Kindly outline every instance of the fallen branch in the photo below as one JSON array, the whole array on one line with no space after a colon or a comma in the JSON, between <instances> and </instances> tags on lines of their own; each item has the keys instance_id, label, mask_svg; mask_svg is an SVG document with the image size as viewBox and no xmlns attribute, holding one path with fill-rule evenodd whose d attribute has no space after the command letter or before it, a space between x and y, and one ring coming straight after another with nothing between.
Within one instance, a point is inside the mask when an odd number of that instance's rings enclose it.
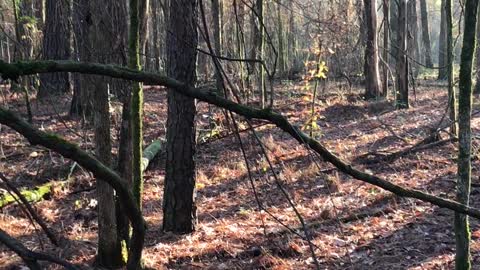
<instances>
[{"instance_id":1,"label":"fallen branch","mask_svg":"<svg viewBox=\"0 0 480 270\"><path fill-rule=\"evenodd\" d=\"M53 186L58 182L51 182L36 187L32 189L27 189L19 191L19 192L24 198L26 202L30 203L34 203L39 201L43 199L43 198L51 193ZM13 196L9 194L4 195L6 196L0 197L0 209L9 205L18 201L19 195Z\"/></svg>"},{"instance_id":2,"label":"fallen branch","mask_svg":"<svg viewBox=\"0 0 480 270\"><path fill-rule=\"evenodd\" d=\"M68 262L54 257L50 255L31 251L28 249L20 242L9 235L4 231L0 228L0 242L16 253L25 263L30 269L35 270L41 270L42 268L38 263L38 261L46 261L54 263L62 266L66 269L73 270L78 270L79 268Z\"/></svg>"},{"instance_id":3,"label":"fallen branch","mask_svg":"<svg viewBox=\"0 0 480 270\"><path fill-rule=\"evenodd\" d=\"M379 187L400 196L414 198L445 208L480 219L480 210L459 203L451 200L441 198L421 191L400 186L371 174L360 171L331 152L320 143L304 133L298 128L293 126L284 116L269 109L256 109L228 100L217 95L212 91L204 91L186 85L174 79L156 73L144 72L117 66L69 61L42 61L20 62L10 64L0 61L0 72L3 78L16 80L21 76L41 73L64 72L77 72L85 74L100 75L140 82L165 86L186 96L206 102L231 111L250 119L261 119L271 122L294 138L300 143L308 146L326 161L331 163L338 169L354 178ZM23 135L22 129L17 130L15 122L21 119L5 121L5 114L12 114L0 108L0 122L14 128ZM102 176L111 179L112 175L102 170ZM120 182L109 181L114 186L124 182L115 174ZM53 150L65 152L65 149L59 149L53 146ZM67 150L68 158L76 158ZM52 141L43 141L46 145L51 146ZM64 140L64 144L72 145ZM97 167L91 169L98 171Z\"/></svg>"},{"instance_id":4,"label":"fallen branch","mask_svg":"<svg viewBox=\"0 0 480 270\"><path fill-rule=\"evenodd\" d=\"M57 238L53 232L49 229L43 220L36 212L27 200L25 196L14 186L10 183L8 179L1 173L0 174L0 179L4 182L5 186L13 192L16 196L15 200L20 200L23 205L28 213L31 217L43 230L52 243L56 246L58 246L59 242Z\"/></svg>"},{"instance_id":5,"label":"fallen branch","mask_svg":"<svg viewBox=\"0 0 480 270\"><path fill-rule=\"evenodd\" d=\"M58 153L67 158L75 161L81 166L92 172L96 178L100 179L112 186L120 198L126 214L132 224L133 231L128 256L127 268L131 270L137 270L140 264L145 235L146 225L141 212L134 200L132 192L129 188L127 182L112 170L80 148L76 145L65 140L55 135L46 133L34 128L28 123L13 113L0 107L0 123L10 127L22 135L33 145L41 145Z\"/></svg>"},{"instance_id":6,"label":"fallen branch","mask_svg":"<svg viewBox=\"0 0 480 270\"><path fill-rule=\"evenodd\" d=\"M161 140L157 140L153 142L148 146L148 147L144 149L143 153L142 164L141 169L142 167L142 171L145 171L150 163L155 157L162 149L163 145L163 143Z\"/></svg>"}]
</instances>

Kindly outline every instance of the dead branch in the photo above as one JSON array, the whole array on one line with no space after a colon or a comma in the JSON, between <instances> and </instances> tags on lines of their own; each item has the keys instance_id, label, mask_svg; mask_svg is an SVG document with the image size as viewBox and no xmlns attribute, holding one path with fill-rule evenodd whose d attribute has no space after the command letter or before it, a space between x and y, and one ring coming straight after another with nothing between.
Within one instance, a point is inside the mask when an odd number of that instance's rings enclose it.
<instances>
[{"instance_id":1,"label":"dead branch","mask_svg":"<svg viewBox=\"0 0 480 270\"><path fill-rule=\"evenodd\" d=\"M28 249L21 243L17 240L6 233L4 230L0 229L0 242L6 246L20 257L30 269L35 270L40 270L42 269L38 263L38 261L46 261L54 263L62 266L66 269L73 270L79 270L79 268L68 262L58 258L56 258L50 255L42 253L34 252Z\"/></svg>"},{"instance_id":2,"label":"dead branch","mask_svg":"<svg viewBox=\"0 0 480 270\"><path fill-rule=\"evenodd\" d=\"M9 182L9 181L1 172L0 174L0 178L4 183L18 198L26 209L28 213L32 218L32 219L36 221L43 230L52 243L56 246L58 246L59 242L57 238L53 232L48 228L44 221L36 212L27 200L19 190Z\"/></svg>"}]
</instances>

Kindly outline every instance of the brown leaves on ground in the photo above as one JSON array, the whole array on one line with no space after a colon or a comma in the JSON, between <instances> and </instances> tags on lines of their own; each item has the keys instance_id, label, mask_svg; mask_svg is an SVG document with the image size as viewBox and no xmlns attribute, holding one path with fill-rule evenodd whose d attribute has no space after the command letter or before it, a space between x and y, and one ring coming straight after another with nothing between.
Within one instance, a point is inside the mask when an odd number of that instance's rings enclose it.
<instances>
[{"instance_id":1,"label":"brown leaves on ground","mask_svg":"<svg viewBox=\"0 0 480 270\"><path fill-rule=\"evenodd\" d=\"M144 213L149 226L144 254L146 266L157 269L313 269L313 259L307 242L301 238L304 234L294 212L274 183L274 178L256 142L247 131L241 134L248 155L256 194L266 211L259 210L238 143L224 126L199 146L197 158L198 226L194 234L183 236L162 233L163 160L158 160L146 174ZM309 227L316 256L323 269L448 269L452 267L454 254L453 213L421 202L397 197L341 174L271 125L258 128L275 170ZM417 99L410 110L394 111L388 102L364 103L357 94L333 93L321 97L317 110L315 135L331 150L364 169L402 185L416 188L449 198L455 195L456 147L450 144L407 155L392 162L363 163L356 157L369 153L392 153L409 147L425 138L443 116L446 105L446 88L419 86L417 90ZM35 205L50 227L65 237L62 248L52 247L42 233L38 234L16 205L1 209L0 225L30 248L45 251L73 262L91 264L96 251L96 221L94 181L88 172L78 168L73 171L75 182L55 192L51 198ZM29 146L25 139L2 126L0 138L3 155L0 162L0 170L13 179L18 187L30 187L39 183L66 179L73 164L57 155L41 148ZM58 133L90 150L92 146L92 128L66 116L68 100L53 104L33 102L35 125L42 129ZM145 144L164 135L166 111L164 90L150 87L145 94ZM278 86L277 107L300 127L310 118L310 103L303 100L301 87L287 89ZM198 123L200 130L207 131L214 120L217 125L224 115L219 111L210 116L207 104L200 104ZM480 233L477 220L471 220L473 265L479 265ZM2 246L0 252L0 266L8 269L23 263ZM474 182L472 204L478 208L478 162L477 158L473 164ZM5 101L18 112L25 111L20 99ZM473 119L474 133L478 132L480 118ZM118 141L118 125L113 128L114 141ZM225 138L217 140L211 139L219 134ZM278 220L296 232L292 232L280 224Z\"/></svg>"}]
</instances>

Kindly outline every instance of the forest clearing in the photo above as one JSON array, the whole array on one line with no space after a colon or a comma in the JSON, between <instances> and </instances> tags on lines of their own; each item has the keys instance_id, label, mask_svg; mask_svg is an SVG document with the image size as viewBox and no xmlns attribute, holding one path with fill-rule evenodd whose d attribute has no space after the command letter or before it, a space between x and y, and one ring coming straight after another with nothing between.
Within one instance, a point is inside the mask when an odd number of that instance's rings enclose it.
<instances>
[{"instance_id":1,"label":"forest clearing","mask_svg":"<svg viewBox=\"0 0 480 270\"><path fill-rule=\"evenodd\" d=\"M476 49L480 34L480 6L478 0L403 0L323 1L301 0L174 0L13 0L0 3L0 269L318 269L480 269L479 185L480 113L480 50Z\"/></svg>"}]
</instances>

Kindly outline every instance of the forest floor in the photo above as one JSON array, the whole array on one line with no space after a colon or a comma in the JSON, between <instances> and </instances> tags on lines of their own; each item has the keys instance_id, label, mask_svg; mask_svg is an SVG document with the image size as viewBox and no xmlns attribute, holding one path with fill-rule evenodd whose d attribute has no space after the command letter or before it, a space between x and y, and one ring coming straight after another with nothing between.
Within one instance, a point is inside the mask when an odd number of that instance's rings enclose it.
<instances>
[{"instance_id":1,"label":"forest floor","mask_svg":"<svg viewBox=\"0 0 480 270\"><path fill-rule=\"evenodd\" d=\"M212 132L211 123L221 123L222 113L200 102L198 115L197 186L198 227L195 233L183 237L161 232L164 169L164 155L160 155L145 174L144 213L148 226L144 258L145 266L157 269L311 269L315 266L307 241L301 239L302 228L292 208L277 187L259 146L250 132L241 132L253 178L251 183L237 138L219 124ZM452 269L454 256L453 212L415 200L401 198L340 173L274 126L254 122L276 171L308 226L316 256L322 269ZM444 115L447 102L445 87L433 81L420 81L410 110L394 111L392 103L384 101L365 102L359 97L360 88L349 92L338 84L331 84L327 94L321 94L317 104L314 135L329 149L357 167L399 184L451 199L455 196L456 163L457 154L454 142L407 154L393 160L383 160L378 156L407 149L429 136ZM19 239L28 247L37 251L44 251L73 262L92 265L96 249L96 221L94 181L86 171L77 167L73 172L69 184L57 189L49 199L33 204L57 235L64 237L61 248L52 246L41 231L37 232L17 205L0 209L0 227ZM0 169L18 188L31 187L50 181L65 181L74 163L40 147L35 147L8 128L0 127ZM42 130L56 132L82 145L84 149L92 149L93 137L91 128L67 116L69 100L65 98L42 103L33 100L34 125ZM311 114L310 96L302 85L281 84L276 87L278 97L276 107L297 125L304 126ZM165 136L166 94L162 89L149 87L145 92L145 144ZM477 220L471 218L473 269L480 269L480 228ZM21 269L22 261L0 245L0 269ZM472 206L480 208L479 160L475 157L473 166ZM3 95L0 103L24 114L22 97ZM115 127L111 131L116 146L118 140L118 122L120 111L117 105L112 111ZM480 119L477 114L473 121L474 133L480 133ZM267 211L259 211L252 186L253 182L258 198ZM474 141L475 156L478 151L479 141ZM443 140L448 138L447 133L440 133ZM240 123L241 129L246 129L245 123Z\"/></svg>"}]
</instances>

